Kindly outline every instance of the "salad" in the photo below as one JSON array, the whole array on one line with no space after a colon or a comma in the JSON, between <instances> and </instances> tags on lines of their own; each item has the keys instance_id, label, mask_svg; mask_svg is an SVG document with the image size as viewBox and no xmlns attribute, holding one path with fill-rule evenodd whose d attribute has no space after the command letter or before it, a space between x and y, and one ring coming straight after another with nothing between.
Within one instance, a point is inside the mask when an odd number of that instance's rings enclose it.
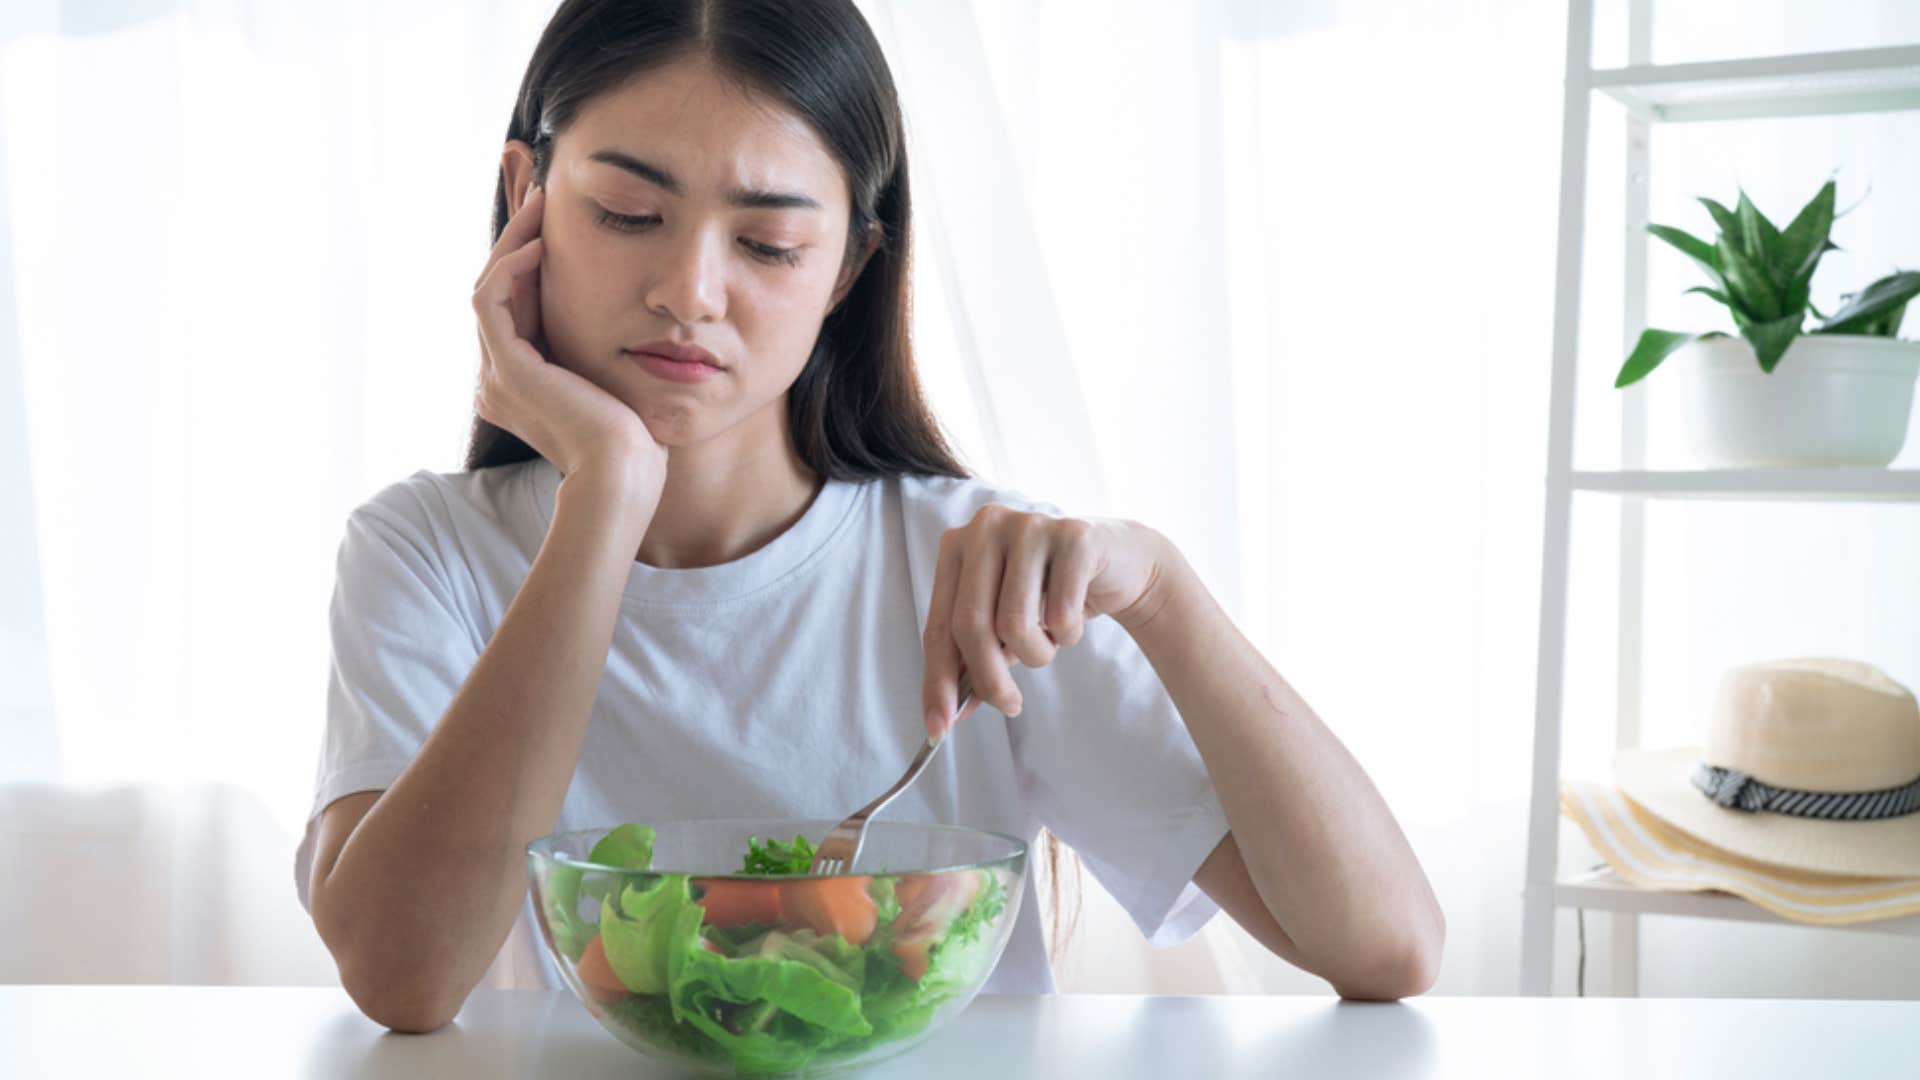
<instances>
[{"instance_id":1,"label":"salad","mask_svg":"<svg viewBox=\"0 0 1920 1080\"><path fill-rule=\"evenodd\" d=\"M584 1000L615 1031L649 1046L732 1066L740 1076L776 1073L861 1054L878 1044L924 1033L942 1006L977 989L997 955L995 924L1007 907L1007 882L986 868L894 875L806 877L815 850L803 835L786 842L750 837L740 874L770 876L766 882L675 873L618 878L569 866L554 867L546 880L547 923L556 950L569 958ZM650 870L655 832L647 826L628 823L597 841L587 859L598 866ZM600 902L597 924L580 918L581 899Z\"/></svg>"}]
</instances>

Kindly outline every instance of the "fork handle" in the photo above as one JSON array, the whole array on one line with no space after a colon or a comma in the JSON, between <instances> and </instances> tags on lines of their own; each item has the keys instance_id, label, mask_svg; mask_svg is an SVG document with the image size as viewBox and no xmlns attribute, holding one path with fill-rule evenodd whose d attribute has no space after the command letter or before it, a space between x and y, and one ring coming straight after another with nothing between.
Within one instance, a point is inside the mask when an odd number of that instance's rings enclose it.
<instances>
[{"instance_id":1,"label":"fork handle","mask_svg":"<svg viewBox=\"0 0 1920 1080\"><path fill-rule=\"evenodd\" d=\"M865 819L878 812L911 783L925 769L946 738L942 736L928 738L899 781L871 803L855 814L855 818ZM980 703L971 687L969 677L963 672L959 679L960 705L956 711L954 725L949 725L949 731L969 714Z\"/></svg>"},{"instance_id":2,"label":"fork handle","mask_svg":"<svg viewBox=\"0 0 1920 1080\"><path fill-rule=\"evenodd\" d=\"M850 817L849 821L858 820L862 823L883 808L904 789L911 784L930 762L944 741L944 737L929 737L923 745L902 777L882 795ZM849 867L853 860L849 858Z\"/></svg>"},{"instance_id":3,"label":"fork handle","mask_svg":"<svg viewBox=\"0 0 1920 1080\"><path fill-rule=\"evenodd\" d=\"M970 676L963 671L958 680L959 703L954 715L953 723L948 726L949 731L968 716L980 703L971 685Z\"/></svg>"}]
</instances>

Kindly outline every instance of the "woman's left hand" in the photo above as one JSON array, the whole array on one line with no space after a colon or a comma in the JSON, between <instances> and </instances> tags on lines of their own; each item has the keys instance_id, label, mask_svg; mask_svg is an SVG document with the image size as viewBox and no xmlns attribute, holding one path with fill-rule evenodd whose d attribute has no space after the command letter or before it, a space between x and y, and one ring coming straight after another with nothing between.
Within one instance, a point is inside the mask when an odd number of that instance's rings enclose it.
<instances>
[{"instance_id":1,"label":"woman's left hand","mask_svg":"<svg viewBox=\"0 0 1920 1080\"><path fill-rule=\"evenodd\" d=\"M1144 621L1160 603L1157 592L1168 547L1165 537L1143 525L1127 520L1057 518L989 503L966 526L943 533L926 629L923 707L929 736L942 735L955 723L959 680L964 669L978 699L1012 718L1023 705L1010 671L1011 661L1036 669L1049 663L1059 649L1078 642L1087 619L1110 614L1131 628Z\"/></svg>"}]
</instances>

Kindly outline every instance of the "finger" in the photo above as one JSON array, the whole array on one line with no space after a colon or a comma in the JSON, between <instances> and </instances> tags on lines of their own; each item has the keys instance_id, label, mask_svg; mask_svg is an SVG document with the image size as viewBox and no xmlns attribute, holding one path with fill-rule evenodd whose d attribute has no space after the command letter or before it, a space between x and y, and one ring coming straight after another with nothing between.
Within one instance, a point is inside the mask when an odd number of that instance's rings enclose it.
<instances>
[{"instance_id":1,"label":"finger","mask_svg":"<svg viewBox=\"0 0 1920 1080\"><path fill-rule=\"evenodd\" d=\"M518 250L530 240L539 235L544 205L544 188L532 187L519 208L514 210L491 248L476 285L477 290L495 263L507 253Z\"/></svg>"},{"instance_id":2,"label":"finger","mask_svg":"<svg viewBox=\"0 0 1920 1080\"><path fill-rule=\"evenodd\" d=\"M995 611L1005 564L998 537L991 527L974 526L964 544L951 622L954 637L978 695L1010 718L1020 712L1021 698L995 631Z\"/></svg>"},{"instance_id":3,"label":"finger","mask_svg":"<svg viewBox=\"0 0 1920 1080\"><path fill-rule=\"evenodd\" d=\"M516 337L531 342L537 337L540 329L540 301L539 286L543 258L524 274L516 275L510 287L509 310ZM540 246L543 253L544 247L543 241Z\"/></svg>"},{"instance_id":4,"label":"finger","mask_svg":"<svg viewBox=\"0 0 1920 1080\"><path fill-rule=\"evenodd\" d=\"M1007 554L996 604L995 629L998 638L1019 662L1029 668L1043 668L1053 657L1057 647L1042 628L1040 605L1051 552L1050 535L1051 518L1035 514L1024 514L1009 519L1003 544Z\"/></svg>"},{"instance_id":5,"label":"finger","mask_svg":"<svg viewBox=\"0 0 1920 1080\"><path fill-rule=\"evenodd\" d=\"M543 249L543 238L535 237L522 247L498 259L484 277L473 297L473 305L480 322L483 344L488 347L490 360L498 364L501 358L491 352L495 347L524 356L528 354L513 346L519 341L524 349L531 350L531 345L521 338L514 324L511 303L516 280L537 270ZM538 359L537 353L531 358Z\"/></svg>"},{"instance_id":6,"label":"finger","mask_svg":"<svg viewBox=\"0 0 1920 1080\"><path fill-rule=\"evenodd\" d=\"M953 722L962 658L952 635L951 615L961 559L956 530L943 535L936 564L935 578L923 643L925 658L923 682L923 710L929 737L943 736Z\"/></svg>"},{"instance_id":7,"label":"finger","mask_svg":"<svg viewBox=\"0 0 1920 1080\"><path fill-rule=\"evenodd\" d=\"M1060 648L1077 643L1083 635L1086 615L1086 594L1098 569L1099 555L1094 527L1088 522L1077 519L1066 519L1052 532L1052 549L1042 620L1047 632Z\"/></svg>"}]
</instances>

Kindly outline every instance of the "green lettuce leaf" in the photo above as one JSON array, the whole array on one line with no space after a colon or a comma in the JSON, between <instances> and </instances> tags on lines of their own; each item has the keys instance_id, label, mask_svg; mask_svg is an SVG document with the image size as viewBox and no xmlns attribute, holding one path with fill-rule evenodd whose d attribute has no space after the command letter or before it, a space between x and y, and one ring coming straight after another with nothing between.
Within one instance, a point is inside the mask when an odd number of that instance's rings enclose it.
<instances>
[{"instance_id":1,"label":"green lettuce leaf","mask_svg":"<svg viewBox=\"0 0 1920 1080\"><path fill-rule=\"evenodd\" d=\"M744 858L742 874L804 874L810 872L816 849L803 835L796 835L790 845L773 839L764 841L756 835L749 837L749 849Z\"/></svg>"},{"instance_id":2,"label":"green lettuce leaf","mask_svg":"<svg viewBox=\"0 0 1920 1080\"><path fill-rule=\"evenodd\" d=\"M698 929L704 911L693 902L687 875L665 875L653 886L643 890L628 886L622 890L618 911L610 899L603 899L599 930L610 967L623 984L636 993L667 993L674 949L703 951L698 944ZM692 921L691 936L683 934L683 927L690 915Z\"/></svg>"},{"instance_id":3,"label":"green lettuce leaf","mask_svg":"<svg viewBox=\"0 0 1920 1080\"><path fill-rule=\"evenodd\" d=\"M999 917L1005 906L1005 890L995 874L982 870L982 887L971 904L954 920L941 940L930 951L928 969L919 982L922 994L928 998L953 996L984 976L986 966L992 962L992 935L984 932L988 923Z\"/></svg>"},{"instance_id":4,"label":"green lettuce leaf","mask_svg":"<svg viewBox=\"0 0 1920 1080\"><path fill-rule=\"evenodd\" d=\"M571 959L577 961L595 930L578 915L578 902L582 893L594 900L604 899L617 879L604 873L596 873L582 881L585 871L577 866L555 865L547 877L548 921L558 947ZM643 825L627 824L614 829L595 843L586 861L600 865L644 870L650 868L655 831Z\"/></svg>"},{"instance_id":5,"label":"green lettuce leaf","mask_svg":"<svg viewBox=\"0 0 1920 1080\"><path fill-rule=\"evenodd\" d=\"M588 940L593 936L593 929L578 915L578 901L581 889L581 868L563 865L554 865L547 875L546 886L548 925L553 935L556 947L571 960L578 961Z\"/></svg>"},{"instance_id":6,"label":"green lettuce leaf","mask_svg":"<svg viewBox=\"0 0 1920 1080\"><path fill-rule=\"evenodd\" d=\"M907 977L891 950L891 917L887 918L865 948L868 958L863 1009L874 1030L875 1041L906 1037L925 1029L941 1006L983 978L993 959L993 935L986 933L987 925L1004 913L1007 891L996 875L981 870L982 886L972 903L959 915L929 952L928 968L917 982ZM891 914L899 914L896 901Z\"/></svg>"},{"instance_id":7,"label":"green lettuce leaf","mask_svg":"<svg viewBox=\"0 0 1920 1080\"><path fill-rule=\"evenodd\" d=\"M836 1036L869 1035L872 1026L861 1016L859 990L847 984L845 972L818 955L814 962L779 955L727 958L697 947L676 958L681 965L673 977L673 995L684 1017L704 1028L712 1022L711 1006L720 1002L743 1005L767 1002L801 1020ZM834 968L833 974L824 973L823 966Z\"/></svg>"},{"instance_id":8,"label":"green lettuce leaf","mask_svg":"<svg viewBox=\"0 0 1920 1080\"><path fill-rule=\"evenodd\" d=\"M639 824L625 824L614 829L599 840L590 851L587 861L600 865L643 870L651 868L653 847L656 837L655 829Z\"/></svg>"},{"instance_id":9,"label":"green lettuce leaf","mask_svg":"<svg viewBox=\"0 0 1920 1080\"><path fill-rule=\"evenodd\" d=\"M825 977L857 992L862 989L865 979L866 956L862 948L851 945L839 934L823 937L809 928L791 931L771 930L761 939L757 947L759 958L792 961L807 965Z\"/></svg>"},{"instance_id":10,"label":"green lettuce leaf","mask_svg":"<svg viewBox=\"0 0 1920 1080\"><path fill-rule=\"evenodd\" d=\"M872 1034L873 1028L862 1015L859 983L865 977L862 952L837 937L809 941L796 934L773 930L760 942L761 955L728 958L699 947L673 948L670 973L672 1013L677 1019L700 1031L732 1059L736 1071L743 1075L790 1071L805 1064L821 1051L848 1047ZM697 935L697 921L680 926L683 936L690 926Z\"/></svg>"}]
</instances>

